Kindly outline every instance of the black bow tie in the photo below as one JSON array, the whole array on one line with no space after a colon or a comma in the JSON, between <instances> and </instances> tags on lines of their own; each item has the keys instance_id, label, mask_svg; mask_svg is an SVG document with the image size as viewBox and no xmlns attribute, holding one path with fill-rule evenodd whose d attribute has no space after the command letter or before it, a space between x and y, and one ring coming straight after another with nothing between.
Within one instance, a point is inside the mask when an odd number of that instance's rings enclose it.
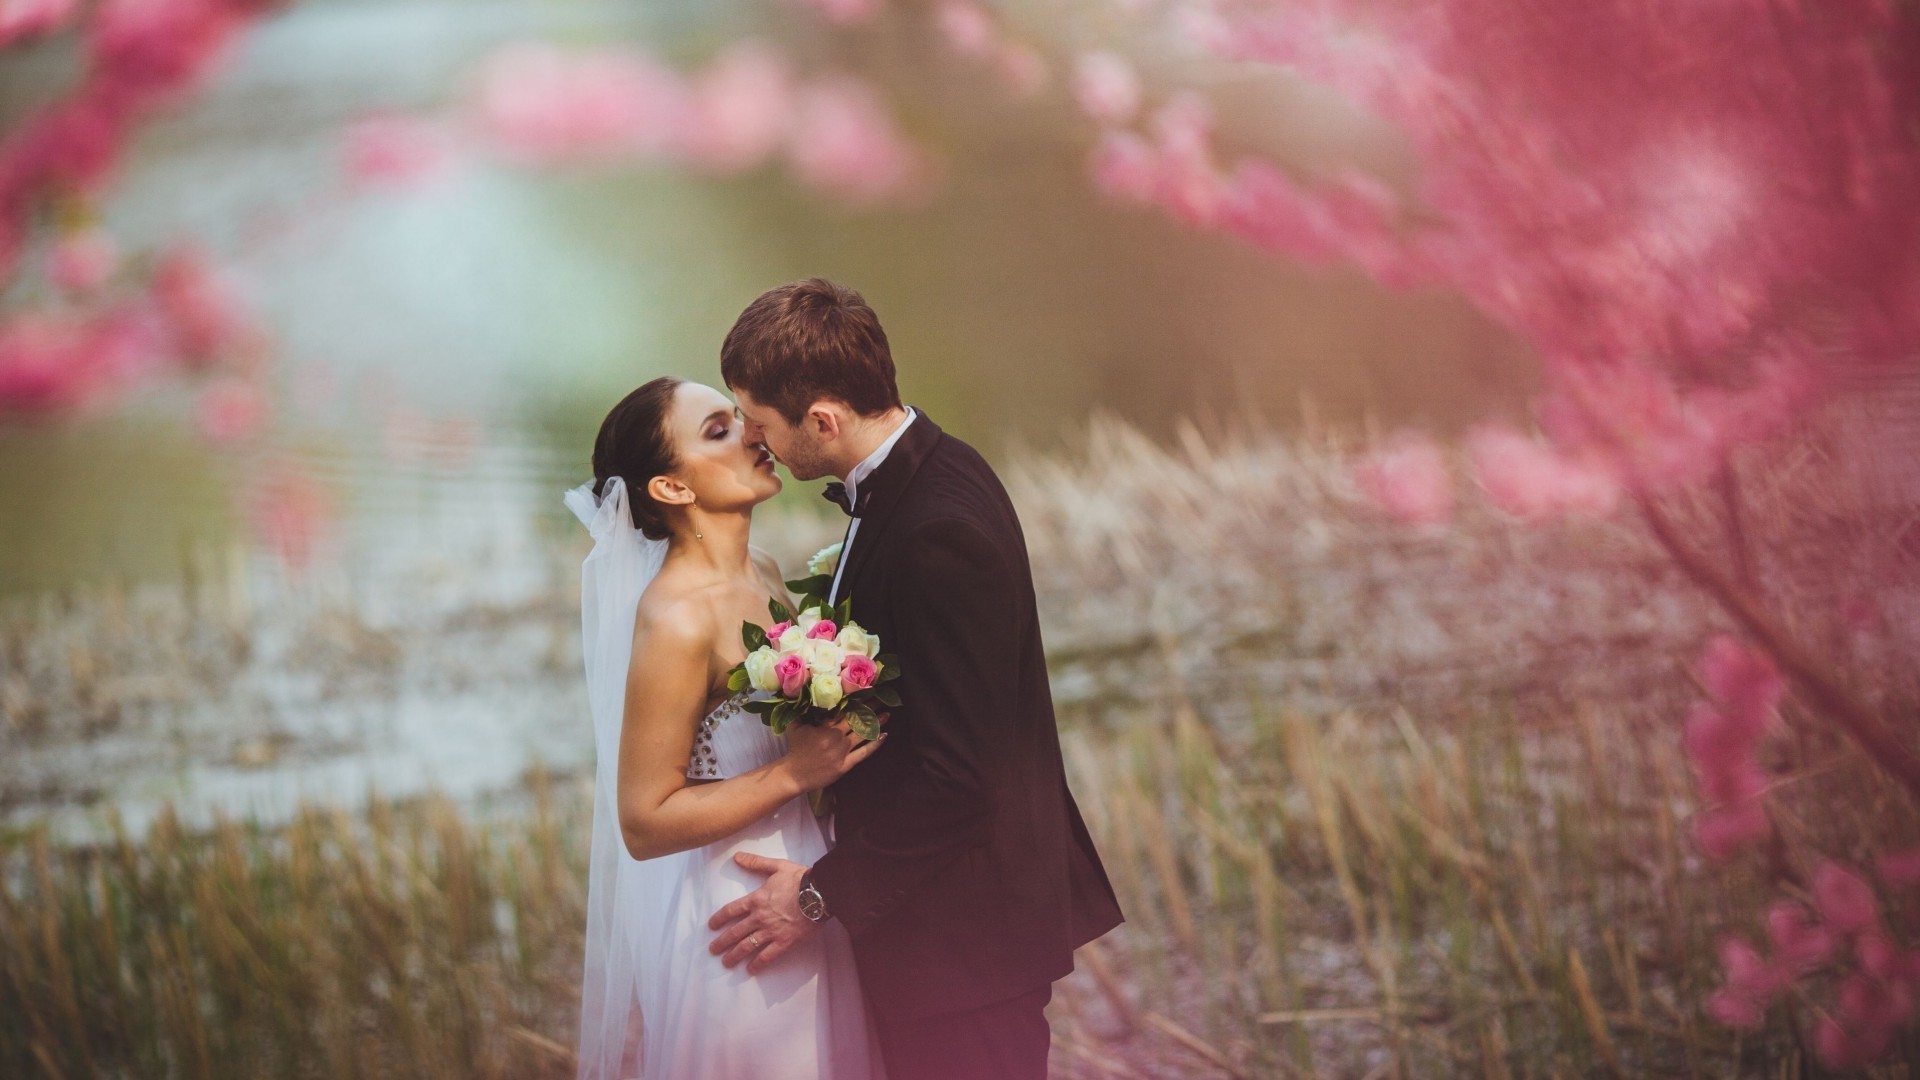
<instances>
[{"instance_id":1,"label":"black bow tie","mask_svg":"<svg viewBox=\"0 0 1920 1080\"><path fill-rule=\"evenodd\" d=\"M848 497L846 485L839 481L831 481L826 484L823 497L840 507L849 517L858 518L868 502L871 494L871 487L861 488L858 506L852 505Z\"/></svg>"}]
</instances>

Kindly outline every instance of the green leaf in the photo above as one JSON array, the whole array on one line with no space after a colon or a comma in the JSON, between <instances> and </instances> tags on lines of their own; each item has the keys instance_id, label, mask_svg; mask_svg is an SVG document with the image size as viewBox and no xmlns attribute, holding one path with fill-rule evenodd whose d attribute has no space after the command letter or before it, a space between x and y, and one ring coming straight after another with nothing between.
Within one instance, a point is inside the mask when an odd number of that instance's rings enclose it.
<instances>
[{"instance_id":1,"label":"green leaf","mask_svg":"<svg viewBox=\"0 0 1920 1080\"><path fill-rule=\"evenodd\" d=\"M743 663L730 670L727 682L727 687L730 692L737 693L747 689L750 684L750 678Z\"/></svg>"},{"instance_id":2,"label":"green leaf","mask_svg":"<svg viewBox=\"0 0 1920 1080\"><path fill-rule=\"evenodd\" d=\"M902 674L898 657L893 654L883 654L874 659L876 664L881 670L877 678L877 683L891 682Z\"/></svg>"},{"instance_id":3,"label":"green leaf","mask_svg":"<svg viewBox=\"0 0 1920 1080\"><path fill-rule=\"evenodd\" d=\"M762 700L751 700L744 703L743 708L747 711L759 716L764 720L769 718L779 703L779 699L766 699Z\"/></svg>"},{"instance_id":4,"label":"green leaf","mask_svg":"<svg viewBox=\"0 0 1920 1080\"><path fill-rule=\"evenodd\" d=\"M901 706L901 699L897 691L890 687L876 686L869 690L873 698L886 706L896 708Z\"/></svg>"},{"instance_id":5,"label":"green leaf","mask_svg":"<svg viewBox=\"0 0 1920 1080\"><path fill-rule=\"evenodd\" d=\"M832 585L832 576L822 574L788 581L784 583L791 592L804 597L824 597Z\"/></svg>"},{"instance_id":6,"label":"green leaf","mask_svg":"<svg viewBox=\"0 0 1920 1080\"><path fill-rule=\"evenodd\" d=\"M778 734L783 734L787 726L802 715L805 707L800 701L781 699L772 713L774 731Z\"/></svg>"},{"instance_id":7,"label":"green leaf","mask_svg":"<svg viewBox=\"0 0 1920 1080\"><path fill-rule=\"evenodd\" d=\"M784 604L775 599L769 598L769 610L775 623L782 622L792 622L796 614Z\"/></svg>"},{"instance_id":8,"label":"green leaf","mask_svg":"<svg viewBox=\"0 0 1920 1080\"><path fill-rule=\"evenodd\" d=\"M861 704L856 704L848 709L848 727L865 740L871 741L878 736L880 729L876 714L872 710Z\"/></svg>"},{"instance_id":9,"label":"green leaf","mask_svg":"<svg viewBox=\"0 0 1920 1080\"><path fill-rule=\"evenodd\" d=\"M845 626L851 619L850 596L842 598L835 612L835 621L838 626Z\"/></svg>"},{"instance_id":10,"label":"green leaf","mask_svg":"<svg viewBox=\"0 0 1920 1080\"><path fill-rule=\"evenodd\" d=\"M764 629L751 621L747 621L742 624L742 639L748 651L752 652L770 644Z\"/></svg>"}]
</instances>

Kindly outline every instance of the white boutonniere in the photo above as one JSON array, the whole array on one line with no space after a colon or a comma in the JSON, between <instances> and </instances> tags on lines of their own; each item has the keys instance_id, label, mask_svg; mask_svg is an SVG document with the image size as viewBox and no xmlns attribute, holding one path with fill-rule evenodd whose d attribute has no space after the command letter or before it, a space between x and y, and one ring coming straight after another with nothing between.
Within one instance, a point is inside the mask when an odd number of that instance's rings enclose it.
<instances>
[{"instance_id":1,"label":"white boutonniere","mask_svg":"<svg viewBox=\"0 0 1920 1080\"><path fill-rule=\"evenodd\" d=\"M837 542L813 554L807 562L808 573L812 576L829 576L835 573L844 542Z\"/></svg>"}]
</instances>

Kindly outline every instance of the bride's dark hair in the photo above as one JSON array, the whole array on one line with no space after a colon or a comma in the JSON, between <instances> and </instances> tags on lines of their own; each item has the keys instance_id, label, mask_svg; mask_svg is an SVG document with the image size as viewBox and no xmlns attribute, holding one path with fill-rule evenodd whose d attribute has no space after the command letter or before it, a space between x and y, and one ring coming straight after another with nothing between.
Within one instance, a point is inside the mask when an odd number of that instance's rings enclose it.
<instances>
[{"instance_id":1,"label":"bride's dark hair","mask_svg":"<svg viewBox=\"0 0 1920 1080\"><path fill-rule=\"evenodd\" d=\"M670 472L679 462L665 422L682 379L663 375L633 390L610 410L597 433L592 455L595 496L604 496L607 483L615 475L624 479L632 522L648 539L663 540L670 536L663 506L647 494L646 487L651 478Z\"/></svg>"}]
</instances>

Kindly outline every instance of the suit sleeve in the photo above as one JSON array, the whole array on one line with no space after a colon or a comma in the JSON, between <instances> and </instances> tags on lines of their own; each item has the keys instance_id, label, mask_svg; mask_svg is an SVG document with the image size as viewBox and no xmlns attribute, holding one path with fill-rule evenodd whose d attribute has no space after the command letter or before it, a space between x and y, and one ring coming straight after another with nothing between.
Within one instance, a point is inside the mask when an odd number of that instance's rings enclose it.
<instances>
[{"instance_id":1,"label":"suit sleeve","mask_svg":"<svg viewBox=\"0 0 1920 1080\"><path fill-rule=\"evenodd\" d=\"M954 518L921 523L907 538L894 590L894 640L882 642L884 651L900 656L902 675L895 683L903 701L889 721L890 741L879 753L903 755L892 765L903 770L889 813L837 835L834 848L813 867L814 879L830 911L855 937L887 916L892 907L990 836L999 758L1007 751L1016 719L1018 648L1014 577L1003 553L977 525Z\"/></svg>"}]
</instances>

